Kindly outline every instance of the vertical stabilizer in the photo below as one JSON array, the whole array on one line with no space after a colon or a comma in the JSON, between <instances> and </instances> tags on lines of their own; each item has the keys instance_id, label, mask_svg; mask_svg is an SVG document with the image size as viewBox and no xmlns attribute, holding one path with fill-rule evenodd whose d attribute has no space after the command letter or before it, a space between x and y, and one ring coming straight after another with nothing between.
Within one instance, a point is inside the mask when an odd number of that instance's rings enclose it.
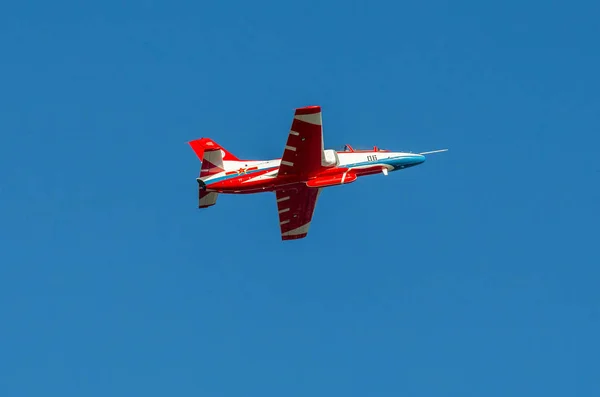
<instances>
[{"instance_id":1,"label":"vertical stabilizer","mask_svg":"<svg viewBox=\"0 0 600 397\"><path fill-rule=\"evenodd\" d=\"M240 161L237 157L218 144L213 140L209 138L202 138L188 142L189 144L196 154L202 164L200 174L201 178L210 176L225 170L223 161Z\"/></svg>"}]
</instances>

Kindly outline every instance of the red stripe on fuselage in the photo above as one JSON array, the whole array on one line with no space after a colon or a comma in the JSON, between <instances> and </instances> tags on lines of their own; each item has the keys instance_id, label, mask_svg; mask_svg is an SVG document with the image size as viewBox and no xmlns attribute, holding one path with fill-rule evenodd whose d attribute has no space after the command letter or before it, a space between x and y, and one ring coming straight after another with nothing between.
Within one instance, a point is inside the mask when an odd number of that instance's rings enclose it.
<instances>
[{"instance_id":1,"label":"red stripe on fuselage","mask_svg":"<svg viewBox=\"0 0 600 397\"><path fill-rule=\"evenodd\" d=\"M213 183L208 182L207 187L208 191L216 191L222 193L241 194L245 194L274 191L297 184L301 184L305 185L307 181L322 178L329 180L342 179L344 173L348 173L349 169L345 167L335 167L337 168L326 169L313 176L284 175L253 181L248 180L266 174L275 170L274 168L270 168L253 172L249 174L240 174L236 177ZM382 165L374 165L367 168L352 169L351 173L357 177L382 173ZM353 181L353 177L347 174L344 183L349 183ZM226 174L237 174L237 171L231 171Z\"/></svg>"},{"instance_id":2,"label":"red stripe on fuselage","mask_svg":"<svg viewBox=\"0 0 600 397\"><path fill-rule=\"evenodd\" d=\"M230 171L225 174L227 176L234 176L224 180L214 182L206 181L208 190L217 190L225 192L236 192L236 193L254 188L259 188L266 187L274 183L275 178L262 179L257 181L245 182L249 180L274 171L277 168L269 168L257 171L259 167L250 167L252 168L245 169L241 168L242 172L236 171ZM251 171L250 174L246 172Z\"/></svg>"}]
</instances>

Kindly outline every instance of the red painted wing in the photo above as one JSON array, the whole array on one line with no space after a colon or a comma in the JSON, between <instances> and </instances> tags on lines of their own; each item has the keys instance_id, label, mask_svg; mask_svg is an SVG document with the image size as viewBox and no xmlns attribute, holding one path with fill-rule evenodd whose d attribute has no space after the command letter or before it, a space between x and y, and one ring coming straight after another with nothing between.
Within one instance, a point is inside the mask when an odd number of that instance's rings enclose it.
<instances>
[{"instance_id":1,"label":"red painted wing","mask_svg":"<svg viewBox=\"0 0 600 397\"><path fill-rule=\"evenodd\" d=\"M301 185L298 187L290 188L276 192L277 203L282 240L287 240L300 239L306 237L308 232L318 197L320 193L321 189L311 188Z\"/></svg>"},{"instance_id":2,"label":"red painted wing","mask_svg":"<svg viewBox=\"0 0 600 397\"><path fill-rule=\"evenodd\" d=\"M321 106L310 106L296 109L291 128L288 137L280 166L279 175L283 176L298 175L304 176L320 170L322 166L321 162L323 150L322 121Z\"/></svg>"}]
</instances>

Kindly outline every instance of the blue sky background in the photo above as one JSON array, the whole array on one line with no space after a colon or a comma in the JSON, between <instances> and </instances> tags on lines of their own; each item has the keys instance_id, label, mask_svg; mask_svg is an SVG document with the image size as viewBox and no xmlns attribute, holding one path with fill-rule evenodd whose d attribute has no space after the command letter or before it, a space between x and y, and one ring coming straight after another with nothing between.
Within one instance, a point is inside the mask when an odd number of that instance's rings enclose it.
<instances>
[{"instance_id":1,"label":"blue sky background","mask_svg":"<svg viewBox=\"0 0 600 397\"><path fill-rule=\"evenodd\" d=\"M600 3L593 1L414 2L268 1L169 2L109 0L97 3L24 1L4 3L0 16L0 166L0 396L8 396L376 396L600 396L600 264L598 223L600 219L600 84ZM274 195L222 196L211 210L197 210L198 161L186 141L209 136L242 158L272 158L281 156L295 106L322 105L326 147L378 145L393 150L422 151L449 147L449 153L434 155L419 167L326 190L320 199L308 239L281 243Z\"/></svg>"}]
</instances>

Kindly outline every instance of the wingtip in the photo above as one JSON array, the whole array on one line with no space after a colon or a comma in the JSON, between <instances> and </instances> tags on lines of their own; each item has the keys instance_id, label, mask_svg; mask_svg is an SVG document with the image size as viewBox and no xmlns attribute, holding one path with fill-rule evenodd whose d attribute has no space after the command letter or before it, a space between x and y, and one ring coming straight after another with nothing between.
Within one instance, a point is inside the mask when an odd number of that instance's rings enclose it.
<instances>
[{"instance_id":1,"label":"wingtip","mask_svg":"<svg viewBox=\"0 0 600 397\"><path fill-rule=\"evenodd\" d=\"M295 111L297 115L304 115L315 114L321 112L321 106L319 105L309 105L311 106L299 107L301 108L296 108Z\"/></svg>"},{"instance_id":2,"label":"wingtip","mask_svg":"<svg viewBox=\"0 0 600 397\"><path fill-rule=\"evenodd\" d=\"M297 240L301 239L306 238L308 233L300 233L302 234L290 235L285 235L281 237L281 240L284 241Z\"/></svg>"}]
</instances>

